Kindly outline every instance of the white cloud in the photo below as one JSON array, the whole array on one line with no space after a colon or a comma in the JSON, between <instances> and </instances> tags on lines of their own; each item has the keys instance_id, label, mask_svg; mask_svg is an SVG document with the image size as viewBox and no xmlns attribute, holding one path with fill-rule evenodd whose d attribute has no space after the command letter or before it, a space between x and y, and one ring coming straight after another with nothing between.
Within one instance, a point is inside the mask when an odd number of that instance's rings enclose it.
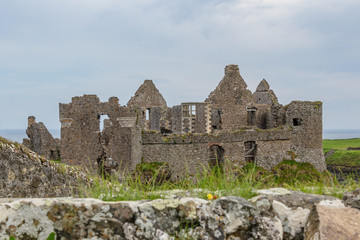
<instances>
[{"instance_id":1,"label":"white cloud","mask_svg":"<svg viewBox=\"0 0 360 240\"><path fill-rule=\"evenodd\" d=\"M360 32L356 31L360 26L359 8L360 2L356 0L318 0L231 0L227 1L213 0L140 0L128 1L106 0L74 0L52 1L42 0L26 1L13 0L0 2L0 81L2 85L2 98L10 98L7 92L27 100L26 110L20 103L18 107L27 112L34 96L42 96L45 101L70 101L71 94L81 94L89 91L101 95L103 99L115 95L119 97L123 105L145 78L153 79L170 105L186 101L202 101L223 77L223 66L231 63L238 64L243 75L252 91L264 76L270 83L283 103L295 98L331 101L347 98L356 99L359 75ZM54 116L51 121L58 123L56 108L44 114ZM0 119L0 127L10 123ZM51 99L50 94L58 95Z\"/></svg>"}]
</instances>

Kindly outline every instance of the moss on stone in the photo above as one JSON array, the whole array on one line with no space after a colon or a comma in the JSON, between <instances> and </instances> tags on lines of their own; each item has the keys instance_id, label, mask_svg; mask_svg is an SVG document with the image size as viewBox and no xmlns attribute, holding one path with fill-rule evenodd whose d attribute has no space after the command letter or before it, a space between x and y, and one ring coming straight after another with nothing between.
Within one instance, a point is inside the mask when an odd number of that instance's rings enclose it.
<instances>
[{"instance_id":1,"label":"moss on stone","mask_svg":"<svg viewBox=\"0 0 360 240\"><path fill-rule=\"evenodd\" d=\"M272 169L271 172L273 174L275 183L282 185L286 184L291 185L298 183L304 184L309 183L324 181L330 180L328 172L321 173L317 171L313 165L309 163L305 162L298 162L291 160L284 160Z\"/></svg>"},{"instance_id":2,"label":"moss on stone","mask_svg":"<svg viewBox=\"0 0 360 240\"><path fill-rule=\"evenodd\" d=\"M320 101L317 101L313 102L313 103L316 109L320 108L322 106L322 102Z\"/></svg>"},{"instance_id":3,"label":"moss on stone","mask_svg":"<svg viewBox=\"0 0 360 240\"><path fill-rule=\"evenodd\" d=\"M144 172L145 171L149 171L153 173L155 173L158 169L162 167L167 166L170 164L166 162L155 162L143 163L145 162L138 164L135 169L138 171Z\"/></svg>"},{"instance_id":4,"label":"moss on stone","mask_svg":"<svg viewBox=\"0 0 360 240\"><path fill-rule=\"evenodd\" d=\"M295 160L298 156L292 151L287 151L287 155L289 155L291 159L289 160Z\"/></svg>"}]
</instances>

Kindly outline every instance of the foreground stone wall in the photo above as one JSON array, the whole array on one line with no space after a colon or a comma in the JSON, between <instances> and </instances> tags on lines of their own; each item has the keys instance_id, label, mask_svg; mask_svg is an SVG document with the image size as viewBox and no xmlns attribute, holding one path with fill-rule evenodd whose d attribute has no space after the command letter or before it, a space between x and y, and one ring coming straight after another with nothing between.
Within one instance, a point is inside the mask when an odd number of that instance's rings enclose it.
<instances>
[{"instance_id":1,"label":"foreground stone wall","mask_svg":"<svg viewBox=\"0 0 360 240\"><path fill-rule=\"evenodd\" d=\"M359 239L360 233L360 213L359 209L347 207L337 198L294 192L283 189L259 190L260 195L248 201L240 197L230 196L211 201L196 198L175 196L175 198L159 199L151 201L117 202L105 202L93 199L0 199L0 239L8 239L11 235L18 239L45 239L52 234L58 239L122 239L133 240L152 239L159 240L192 239L207 240L218 239L270 239L274 240L287 239Z\"/></svg>"},{"instance_id":2,"label":"foreground stone wall","mask_svg":"<svg viewBox=\"0 0 360 240\"><path fill-rule=\"evenodd\" d=\"M0 139L0 198L51 197L77 196L80 186L86 187L89 182L85 174L75 168L54 163L47 160L26 148L20 145L12 143L1 138Z\"/></svg>"}]
</instances>

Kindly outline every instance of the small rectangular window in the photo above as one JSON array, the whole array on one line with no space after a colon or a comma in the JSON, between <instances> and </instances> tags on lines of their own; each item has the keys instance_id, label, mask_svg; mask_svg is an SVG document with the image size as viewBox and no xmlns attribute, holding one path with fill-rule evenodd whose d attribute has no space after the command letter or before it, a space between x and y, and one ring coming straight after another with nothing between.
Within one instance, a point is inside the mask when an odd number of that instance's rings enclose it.
<instances>
[{"instance_id":1,"label":"small rectangular window","mask_svg":"<svg viewBox=\"0 0 360 240\"><path fill-rule=\"evenodd\" d=\"M187 105L183 105L183 117L190 117L189 108L191 106Z\"/></svg>"},{"instance_id":2,"label":"small rectangular window","mask_svg":"<svg viewBox=\"0 0 360 240\"><path fill-rule=\"evenodd\" d=\"M298 118L294 118L293 121L293 126L298 126L302 125L302 119Z\"/></svg>"},{"instance_id":3,"label":"small rectangular window","mask_svg":"<svg viewBox=\"0 0 360 240\"><path fill-rule=\"evenodd\" d=\"M145 111L146 116L146 120L149 120L150 118L150 109L146 109L146 113Z\"/></svg>"},{"instance_id":4,"label":"small rectangular window","mask_svg":"<svg viewBox=\"0 0 360 240\"><path fill-rule=\"evenodd\" d=\"M254 141L246 141L248 142L244 142L245 152L245 159L246 163L251 163L255 161L256 151L256 142Z\"/></svg>"},{"instance_id":5,"label":"small rectangular window","mask_svg":"<svg viewBox=\"0 0 360 240\"><path fill-rule=\"evenodd\" d=\"M183 117L196 117L196 105L183 105Z\"/></svg>"},{"instance_id":6,"label":"small rectangular window","mask_svg":"<svg viewBox=\"0 0 360 240\"><path fill-rule=\"evenodd\" d=\"M191 115L192 117L196 117L196 105L191 105Z\"/></svg>"},{"instance_id":7,"label":"small rectangular window","mask_svg":"<svg viewBox=\"0 0 360 240\"><path fill-rule=\"evenodd\" d=\"M100 115L98 116L99 122L99 128L100 132L102 132L106 126L105 122L108 121L109 121L109 116L107 115Z\"/></svg>"}]
</instances>

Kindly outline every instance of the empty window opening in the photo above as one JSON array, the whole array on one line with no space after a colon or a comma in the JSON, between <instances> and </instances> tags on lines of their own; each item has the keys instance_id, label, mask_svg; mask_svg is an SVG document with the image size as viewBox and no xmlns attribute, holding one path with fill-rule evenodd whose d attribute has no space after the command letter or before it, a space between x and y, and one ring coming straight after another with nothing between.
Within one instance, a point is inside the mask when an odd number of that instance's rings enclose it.
<instances>
[{"instance_id":1,"label":"empty window opening","mask_svg":"<svg viewBox=\"0 0 360 240\"><path fill-rule=\"evenodd\" d=\"M191 105L191 117L195 117L196 115L196 105Z\"/></svg>"},{"instance_id":2,"label":"empty window opening","mask_svg":"<svg viewBox=\"0 0 360 240\"><path fill-rule=\"evenodd\" d=\"M256 109L248 109L247 112L247 122L248 126L254 126L256 121Z\"/></svg>"},{"instance_id":3,"label":"empty window opening","mask_svg":"<svg viewBox=\"0 0 360 240\"><path fill-rule=\"evenodd\" d=\"M145 114L147 122L150 118L150 109L146 109Z\"/></svg>"},{"instance_id":4,"label":"empty window opening","mask_svg":"<svg viewBox=\"0 0 360 240\"><path fill-rule=\"evenodd\" d=\"M187 105L183 105L183 117L190 117L189 108L191 106Z\"/></svg>"},{"instance_id":5,"label":"empty window opening","mask_svg":"<svg viewBox=\"0 0 360 240\"><path fill-rule=\"evenodd\" d=\"M191 105L187 104L184 104L182 109L183 111L183 117L196 117L196 105L190 104Z\"/></svg>"},{"instance_id":6,"label":"empty window opening","mask_svg":"<svg viewBox=\"0 0 360 240\"><path fill-rule=\"evenodd\" d=\"M50 153L49 158L52 160L60 161L60 151L58 150L50 150Z\"/></svg>"},{"instance_id":7,"label":"empty window opening","mask_svg":"<svg viewBox=\"0 0 360 240\"><path fill-rule=\"evenodd\" d=\"M224 164L224 155L225 151L221 146L217 145L212 145L210 148L210 159L209 163L210 167L222 167Z\"/></svg>"},{"instance_id":8,"label":"empty window opening","mask_svg":"<svg viewBox=\"0 0 360 240\"><path fill-rule=\"evenodd\" d=\"M222 121L221 120L221 110L219 109L212 109L211 112L211 123L212 129L222 129L221 126Z\"/></svg>"},{"instance_id":9,"label":"empty window opening","mask_svg":"<svg viewBox=\"0 0 360 240\"><path fill-rule=\"evenodd\" d=\"M302 125L302 119L298 118L294 118L293 121L293 126L298 126Z\"/></svg>"},{"instance_id":10,"label":"empty window opening","mask_svg":"<svg viewBox=\"0 0 360 240\"><path fill-rule=\"evenodd\" d=\"M246 163L251 163L255 162L256 152L256 145L255 141L246 141L248 142L244 142L245 150L245 159Z\"/></svg>"},{"instance_id":11,"label":"empty window opening","mask_svg":"<svg viewBox=\"0 0 360 240\"><path fill-rule=\"evenodd\" d=\"M99 117L100 123L98 124L100 124L99 128L100 132L102 132L106 126L110 123L110 119L109 119L108 115L100 115Z\"/></svg>"}]
</instances>

